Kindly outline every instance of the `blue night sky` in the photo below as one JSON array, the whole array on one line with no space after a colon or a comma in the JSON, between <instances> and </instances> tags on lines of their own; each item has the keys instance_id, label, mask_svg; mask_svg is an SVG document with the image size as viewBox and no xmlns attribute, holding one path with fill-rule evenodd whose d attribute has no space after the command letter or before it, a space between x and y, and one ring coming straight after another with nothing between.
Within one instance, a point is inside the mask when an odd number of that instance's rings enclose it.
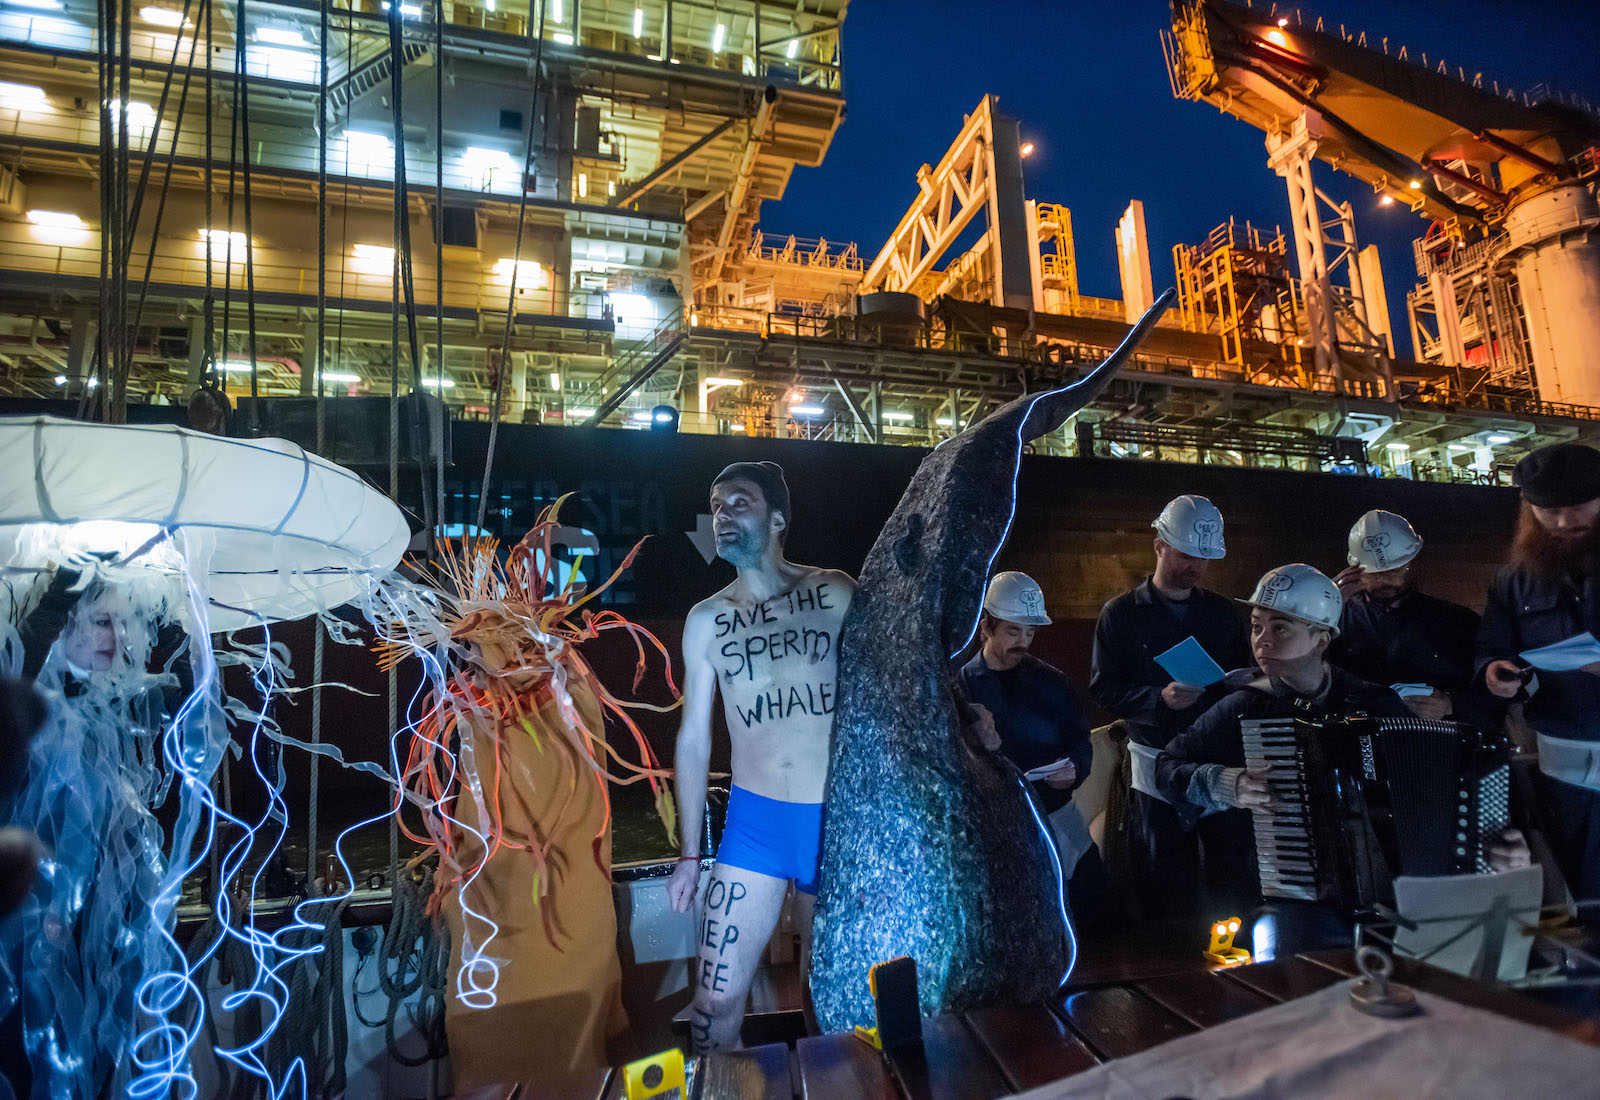
<instances>
[{"instance_id":1,"label":"blue night sky","mask_svg":"<svg viewBox=\"0 0 1600 1100\"><path fill-rule=\"evenodd\" d=\"M1121 297L1113 243L1114 225L1130 199L1143 199L1157 290L1172 283L1171 247L1200 240L1231 215L1269 228L1288 221L1284 182L1267 167L1262 133L1206 104L1177 101L1171 94L1158 35L1170 17L1164 0L1008 0L981 7L954 0L853 0L843 30L847 116L821 169L796 169L784 200L763 208L764 231L857 242L869 261L914 197L917 166L937 162L984 93L997 94L1001 110L1018 118L1037 151L1025 162L1029 198L1066 204L1072 211L1082 292ZM1541 82L1600 101L1600 2L1586 0L1410 0L1402 5L1327 1L1300 8L1305 16L1398 45L1522 90ZM1409 244L1427 225L1402 207L1380 208L1369 187L1318 164L1324 191L1354 206L1359 241L1380 246L1398 355L1410 354L1404 299L1414 277Z\"/></svg>"}]
</instances>

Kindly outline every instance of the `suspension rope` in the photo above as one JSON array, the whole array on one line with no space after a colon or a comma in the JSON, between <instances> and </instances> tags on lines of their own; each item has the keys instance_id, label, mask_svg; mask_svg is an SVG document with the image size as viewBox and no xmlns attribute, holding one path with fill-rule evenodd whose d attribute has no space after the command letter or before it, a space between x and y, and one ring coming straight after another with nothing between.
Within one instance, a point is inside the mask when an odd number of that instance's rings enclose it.
<instances>
[{"instance_id":1,"label":"suspension rope","mask_svg":"<svg viewBox=\"0 0 1600 1100\"><path fill-rule=\"evenodd\" d=\"M328 42L330 30L329 5L321 2L319 34L318 144L317 317L316 345L312 357L302 356L302 370L311 369L315 396L315 451L326 458L326 418L323 359L326 341L327 153ZM317 877L319 849L320 753L312 752L309 756L307 839L307 884L313 884ZM313 618L314 644L310 743L314 746L320 744L323 695L325 629L319 618Z\"/></svg>"},{"instance_id":2,"label":"suspension rope","mask_svg":"<svg viewBox=\"0 0 1600 1100\"><path fill-rule=\"evenodd\" d=\"M435 184L436 188L435 261L436 339L435 366L435 392L439 400L438 430L435 446L434 492L435 496L434 521L437 526L444 523L444 449L443 442L445 413L444 392L444 316L443 219L444 180L443 169L443 87L444 83L443 18L442 3L436 12L434 40L436 85L435 93L436 131ZM437 527L430 532L429 543L430 555L438 532Z\"/></svg>"},{"instance_id":3,"label":"suspension rope","mask_svg":"<svg viewBox=\"0 0 1600 1100\"><path fill-rule=\"evenodd\" d=\"M253 264L252 181L250 131L249 84L246 66L247 50L237 47L247 39L246 18L247 0L236 0L236 68L240 76L241 97L236 109L239 115L244 165L243 183L247 328L246 339L250 371L251 417L251 434L258 437L262 434L258 378L256 304Z\"/></svg>"},{"instance_id":4,"label":"suspension rope","mask_svg":"<svg viewBox=\"0 0 1600 1100\"><path fill-rule=\"evenodd\" d=\"M205 155L203 169L204 209L205 293L202 306L204 332L200 383L202 388L212 392L220 387L215 356L215 298L212 263L213 195L213 104L214 73L209 54L213 27L213 5L208 2L202 7L208 51L205 73L205 122L204 127Z\"/></svg>"},{"instance_id":5,"label":"suspension rope","mask_svg":"<svg viewBox=\"0 0 1600 1100\"><path fill-rule=\"evenodd\" d=\"M520 265L527 205L527 177L532 166L535 132L542 130L538 113L541 85L546 6L545 0L540 0L530 105L528 133L521 175L518 180L519 202L515 243L509 279L508 301L490 414L491 424L479 499L477 523L480 532L484 531L497 439L501 404L510 351L510 345L516 311L517 276Z\"/></svg>"},{"instance_id":6,"label":"suspension rope","mask_svg":"<svg viewBox=\"0 0 1600 1100\"><path fill-rule=\"evenodd\" d=\"M153 224L132 327L136 333L141 326L149 289L159 236L168 198L174 165L177 155L177 144L189 93L199 35L195 34L192 38L177 109L177 116L173 123L168 155ZM169 72L164 85L134 201L128 233L130 250L135 235L147 179L168 98L173 73ZM172 63L175 69L181 35L175 38ZM186 26L189 0L185 0L184 16ZM210 0L200 0L202 7L209 7Z\"/></svg>"},{"instance_id":7,"label":"suspension rope","mask_svg":"<svg viewBox=\"0 0 1600 1100\"><path fill-rule=\"evenodd\" d=\"M223 254L224 266L221 349L224 360L228 354L231 335L232 286L234 219L236 195L237 150L241 73L239 57L236 57L232 77L232 98L230 108L227 212ZM217 371L221 385L226 385L225 371L219 365ZM241 58L245 51L237 51Z\"/></svg>"},{"instance_id":8,"label":"suspension rope","mask_svg":"<svg viewBox=\"0 0 1600 1100\"><path fill-rule=\"evenodd\" d=\"M388 488L390 498L398 505L400 313L399 300L401 285L400 265L401 223L407 216L404 193L404 129L400 113L397 108L394 112L394 133L395 193L393 205L393 259L391 275L391 311ZM390 815L388 824L390 905L394 905L399 875L399 841L398 818L403 803L397 794L394 813ZM396 669L391 665L388 675L388 727L390 738L398 732L398 686ZM392 3L389 17L391 64L396 67L400 64L399 27L402 16L400 3Z\"/></svg>"},{"instance_id":9,"label":"suspension rope","mask_svg":"<svg viewBox=\"0 0 1600 1100\"><path fill-rule=\"evenodd\" d=\"M419 443L425 436L425 411L421 397L424 392L417 318L410 222L409 192L404 151L403 109L404 105L403 66L405 62L403 38L400 19L390 19L390 85L395 134L395 202L397 210L395 255L404 296L406 322L411 371L411 425ZM430 470L427 463L418 455L418 470L425 527L431 532L433 525L433 497L428 482Z\"/></svg>"}]
</instances>

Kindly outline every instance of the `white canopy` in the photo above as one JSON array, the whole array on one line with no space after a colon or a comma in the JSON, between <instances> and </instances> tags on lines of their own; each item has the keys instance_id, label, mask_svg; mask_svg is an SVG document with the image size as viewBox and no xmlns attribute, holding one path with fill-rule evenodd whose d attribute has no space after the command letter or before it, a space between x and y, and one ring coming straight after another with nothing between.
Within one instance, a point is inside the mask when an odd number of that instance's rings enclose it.
<instances>
[{"instance_id":1,"label":"white canopy","mask_svg":"<svg viewBox=\"0 0 1600 1100\"><path fill-rule=\"evenodd\" d=\"M42 569L61 562L65 551L130 553L164 531L172 532L180 546L207 549L204 576L198 576L201 561L189 561L211 601L211 630L231 630L258 622L294 619L353 600L367 588L366 576L393 570L409 542L409 528L399 508L350 471L283 439L226 439L172 426L108 425L44 417L0 417L0 564L11 570Z\"/></svg>"}]
</instances>

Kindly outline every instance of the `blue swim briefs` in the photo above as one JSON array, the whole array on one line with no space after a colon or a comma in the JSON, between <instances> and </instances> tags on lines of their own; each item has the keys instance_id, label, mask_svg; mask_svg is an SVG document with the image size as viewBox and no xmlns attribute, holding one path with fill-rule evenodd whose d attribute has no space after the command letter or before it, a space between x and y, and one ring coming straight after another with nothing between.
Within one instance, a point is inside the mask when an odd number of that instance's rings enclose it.
<instances>
[{"instance_id":1,"label":"blue swim briefs","mask_svg":"<svg viewBox=\"0 0 1600 1100\"><path fill-rule=\"evenodd\" d=\"M718 863L777 878L794 881L799 892L815 895L817 891L824 804L786 802L755 794L734 785L731 789L721 842L716 857Z\"/></svg>"}]
</instances>

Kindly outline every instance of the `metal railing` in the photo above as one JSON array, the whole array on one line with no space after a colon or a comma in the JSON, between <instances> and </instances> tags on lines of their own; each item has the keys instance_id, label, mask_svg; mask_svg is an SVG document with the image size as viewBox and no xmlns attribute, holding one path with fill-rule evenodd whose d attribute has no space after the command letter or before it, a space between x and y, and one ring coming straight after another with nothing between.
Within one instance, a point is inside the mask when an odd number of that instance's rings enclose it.
<instances>
[{"instance_id":1,"label":"metal railing","mask_svg":"<svg viewBox=\"0 0 1600 1100\"><path fill-rule=\"evenodd\" d=\"M737 77L791 83L815 90L837 92L842 87L838 23L751 0L631 0L588 0L544 8L544 39L557 47L587 48L633 56L647 62L722 71ZM406 33L426 39L441 14L445 26L527 44L539 25L526 0L506 0L498 3L418 2L416 15L402 8ZM318 83L317 19L274 8L272 22L297 33L300 42L246 44L246 69L249 76L312 86ZM0 40L23 43L40 49L92 53L96 48L97 24L78 13L9 8L0 12ZM344 36L349 33L373 37L385 35L386 7L380 0L335 4L337 41L328 45L340 64L329 68L333 78L343 75ZM195 28L152 29L141 24L130 31L130 54L135 60L167 64L177 44L180 67L186 58ZM219 16L214 23L215 42L201 42L196 65L232 73L237 45L229 17Z\"/></svg>"}]
</instances>

